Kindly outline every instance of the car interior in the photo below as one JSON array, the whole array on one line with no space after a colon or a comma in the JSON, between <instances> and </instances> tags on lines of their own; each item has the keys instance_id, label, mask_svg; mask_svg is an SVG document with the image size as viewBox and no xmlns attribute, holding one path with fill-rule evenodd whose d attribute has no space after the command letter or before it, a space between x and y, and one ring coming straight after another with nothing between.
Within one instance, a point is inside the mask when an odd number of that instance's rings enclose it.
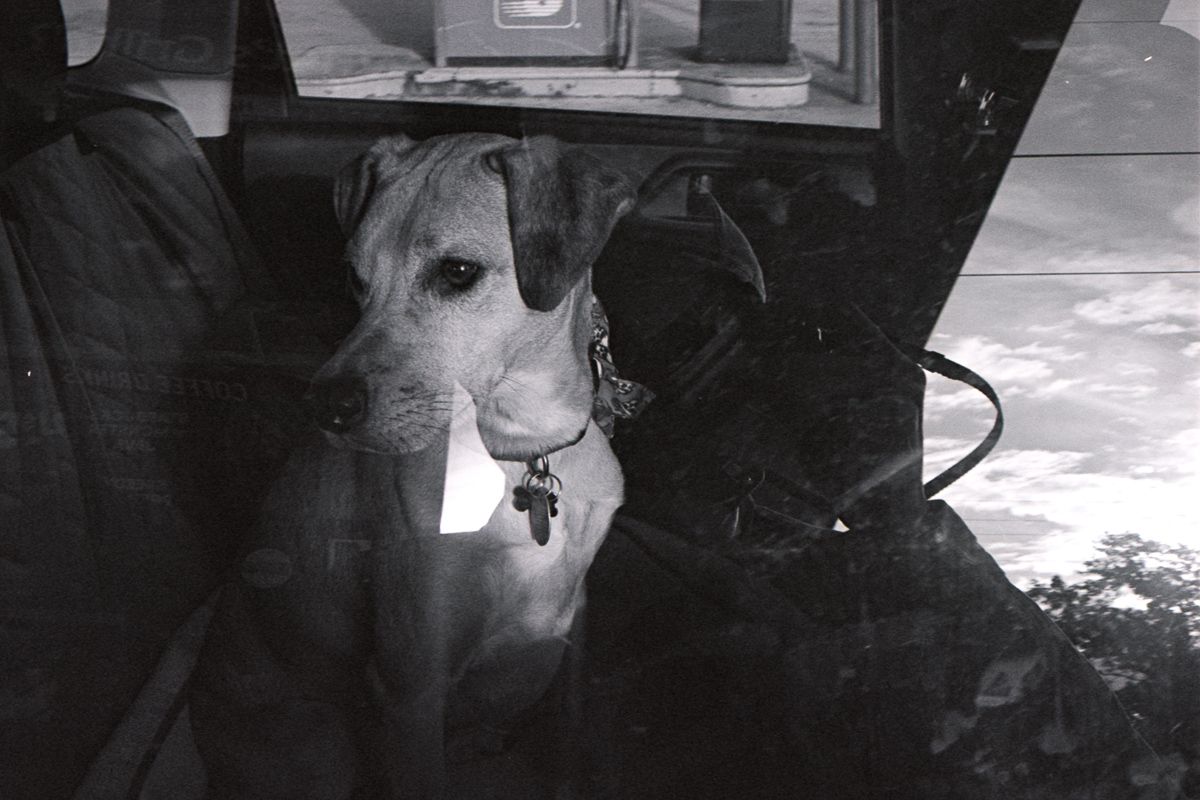
<instances>
[{"instance_id":1,"label":"car interior","mask_svg":"<svg viewBox=\"0 0 1200 800\"><path fill-rule=\"evenodd\" d=\"M110 0L100 54L68 69L66 17L57 0L27 0L0 9L0 217L0 337L0 505L1 797L203 798L206 779L188 730L187 686L220 586L240 569L239 548L288 452L313 428L301 401L312 376L356 322L332 195L335 176L378 137L402 132L412 138L477 131L520 137L551 135L621 172L637 187L638 204L618 225L594 269L595 290L609 317L613 363L655 397L634 420L618 420L613 444L626 478L626 501L589 573L583 678L560 675L575 716L571 738L559 737L558 706L544 702L497 741L458 752L458 797L554 797L550 752L567 751L575 797L602 798L1144 798L1173 796L1157 784L1155 758L1092 667L1006 575L937 492L984 457L1002 428L999 400L983 378L925 348L1076 10L1076 1L852 3L869 33L856 89L878 124L823 124L819 114L774 118L675 110L531 99L506 91L494 102L448 95L354 97L301 94L285 32L286 0ZM922 483L922 403L927 371L967 382L997 404L994 432L944 477ZM452 69L466 39L438 40L444 56L421 69ZM825 94L852 107L855 81L844 78ZM703 28L700 48L745 47ZM640 66L655 63L646 28ZM338 557L363 558L351 542ZM464 56L460 69L489 70Z\"/></svg>"}]
</instances>

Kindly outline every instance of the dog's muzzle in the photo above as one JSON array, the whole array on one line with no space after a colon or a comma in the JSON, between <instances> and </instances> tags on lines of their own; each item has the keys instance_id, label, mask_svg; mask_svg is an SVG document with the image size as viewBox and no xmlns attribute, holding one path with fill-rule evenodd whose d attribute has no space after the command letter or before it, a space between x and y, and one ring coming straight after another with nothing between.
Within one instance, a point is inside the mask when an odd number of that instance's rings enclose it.
<instances>
[{"instance_id":1,"label":"dog's muzzle","mask_svg":"<svg viewBox=\"0 0 1200 800\"><path fill-rule=\"evenodd\" d=\"M304 397L304 402L312 419L324 430L337 434L345 434L358 426L366 419L367 403L366 383L361 378L335 378L314 383Z\"/></svg>"}]
</instances>

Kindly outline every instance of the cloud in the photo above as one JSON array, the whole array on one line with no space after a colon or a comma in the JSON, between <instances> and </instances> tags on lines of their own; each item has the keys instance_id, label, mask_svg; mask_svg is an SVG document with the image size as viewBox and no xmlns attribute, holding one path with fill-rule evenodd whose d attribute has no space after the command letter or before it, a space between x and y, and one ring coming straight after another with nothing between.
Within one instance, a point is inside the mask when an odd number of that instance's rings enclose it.
<instances>
[{"instance_id":1,"label":"cloud","mask_svg":"<svg viewBox=\"0 0 1200 800\"><path fill-rule=\"evenodd\" d=\"M1122 247L1099 248L1080 241L1059 243L1059 251L1048 257L1040 264L1041 270L1068 274L1074 272L1094 272L1119 274L1128 270L1189 270L1195 268L1195 258L1177 250L1166 250L1153 241L1150 236L1138 242L1127 240L1121 242Z\"/></svg>"},{"instance_id":2,"label":"cloud","mask_svg":"<svg viewBox=\"0 0 1200 800\"><path fill-rule=\"evenodd\" d=\"M978 273L1059 272L1121 272L1129 270L1186 270L1195 269L1198 249L1196 177L1199 161L1192 154L1146 159L1108 156L1077 159L1016 159L1011 163L965 266L964 274ZM1069 95L1059 97L1059 112L1070 105Z\"/></svg>"},{"instance_id":3,"label":"cloud","mask_svg":"<svg viewBox=\"0 0 1200 800\"><path fill-rule=\"evenodd\" d=\"M1035 384L1042 385L1053 376L1055 364L1079 360L1085 357L1084 353L1070 350L1059 345L1047 346L1037 342L1015 347L1001 343L986 336L978 335L960 338L946 354L954 360L967 365L994 384Z\"/></svg>"},{"instance_id":4,"label":"cloud","mask_svg":"<svg viewBox=\"0 0 1200 800\"><path fill-rule=\"evenodd\" d=\"M1129 399L1139 399L1153 396L1159 391L1159 387L1146 384L1112 383L1095 383L1086 385L1086 390L1095 394L1104 394Z\"/></svg>"},{"instance_id":5,"label":"cloud","mask_svg":"<svg viewBox=\"0 0 1200 800\"><path fill-rule=\"evenodd\" d=\"M1168 450L1176 450L1182 453L1189 453L1193 455L1193 459L1189 462L1195 471L1200 472L1200 434L1200 426L1179 431L1166 440L1166 446Z\"/></svg>"},{"instance_id":6,"label":"cloud","mask_svg":"<svg viewBox=\"0 0 1200 800\"><path fill-rule=\"evenodd\" d=\"M1076 304L1072 311L1078 316L1091 323L1106 326L1159 323L1171 319L1190 322L1189 329L1200 323L1200 301L1195 290L1184 289L1178 282L1162 279L1127 291L1110 293L1106 296Z\"/></svg>"},{"instance_id":7,"label":"cloud","mask_svg":"<svg viewBox=\"0 0 1200 800\"><path fill-rule=\"evenodd\" d=\"M1186 235L1195 236L1197 221L1200 217L1200 192L1186 199L1175 207L1170 214L1170 218Z\"/></svg>"},{"instance_id":8,"label":"cloud","mask_svg":"<svg viewBox=\"0 0 1200 800\"><path fill-rule=\"evenodd\" d=\"M929 480L944 471L970 452L978 443L979 439L972 439L947 436L927 436L924 443L924 480Z\"/></svg>"},{"instance_id":9,"label":"cloud","mask_svg":"<svg viewBox=\"0 0 1200 800\"><path fill-rule=\"evenodd\" d=\"M1021 397L1038 400L1044 399L1063 394L1077 387L1084 382L1082 378L1057 378L1045 383L1029 387L1017 386L1009 388L1006 393L1007 397L1014 398Z\"/></svg>"},{"instance_id":10,"label":"cloud","mask_svg":"<svg viewBox=\"0 0 1200 800\"><path fill-rule=\"evenodd\" d=\"M1006 554L1004 567L1010 575L1019 575L1025 578L1020 584L1029 585L1035 582L1045 582L1055 574L1069 578L1084 572L1086 562L1098 555L1097 546L1100 538L1079 532L1056 530L1053 535L1040 538L1034 546L1024 548L1011 555Z\"/></svg>"},{"instance_id":11,"label":"cloud","mask_svg":"<svg viewBox=\"0 0 1200 800\"><path fill-rule=\"evenodd\" d=\"M1026 332L1039 336L1058 336L1065 337L1076 324L1076 319L1067 319L1047 324L1035 324L1029 325L1025 328Z\"/></svg>"},{"instance_id":12,"label":"cloud","mask_svg":"<svg viewBox=\"0 0 1200 800\"><path fill-rule=\"evenodd\" d=\"M1162 322L1157 322L1144 325L1134 330L1137 333L1141 333L1151 335L1170 335L1184 333L1192 329L1174 323Z\"/></svg>"},{"instance_id":13,"label":"cloud","mask_svg":"<svg viewBox=\"0 0 1200 800\"><path fill-rule=\"evenodd\" d=\"M1047 476L1061 477L1077 470L1092 456L1088 452L1028 449L1002 451L977 469L980 479L992 488L1002 485L1005 490L1027 483L1044 481ZM1001 499L999 493L984 491L977 498L977 502L990 502ZM1018 496L1005 499L1019 503L1023 500ZM1020 517L1029 513L1018 513Z\"/></svg>"},{"instance_id":14,"label":"cloud","mask_svg":"<svg viewBox=\"0 0 1200 800\"><path fill-rule=\"evenodd\" d=\"M975 411L990 411L990 404L979 392L971 388L956 388L961 384L954 383L947 387L930 381L924 404L924 415L927 420L943 418L948 413L971 409Z\"/></svg>"},{"instance_id":15,"label":"cloud","mask_svg":"<svg viewBox=\"0 0 1200 800\"><path fill-rule=\"evenodd\" d=\"M1113 365L1113 371L1122 377L1145 376L1151 376L1159 374L1159 369L1153 366L1146 364L1131 362L1124 362Z\"/></svg>"},{"instance_id":16,"label":"cloud","mask_svg":"<svg viewBox=\"0 0 1200 800\"><path fill-rule=\"evenodd\" d=\"M996 452L940 496L952 504L988 549L992 548L1005 570L1022 583L1056 574L1070 575L1096 554L1094 546L1105 533L1137 532L1151 539L1200 546L1200 371L1200 334L1186 332L1200 329L1200 283L1195 276L1112 275L1027 278L977 278L959 283L939 322L937 348L981 374L995 386L1006 407L1006 433ZM971 450L991 423L991 410L959 384L931 379L927 396L926 474L931 476Z\"/></svg>"},{"instance_id":17,"label":"cloud","mask_svg":"<svg viewBox=\"0 0 1200 800\"><path fill-rule=\"evenodd\" d=\"M1013 448L996 454L945 491L945 497L969 523L972 516L985 518L1010 517L1017 521L1044 520L1048 528L1035 528L1037 539L1030 538L1026 556L1004 559L1005 569L1043 574L1068 573L1092 556L1092 546L1106 533L1138 532L1151 539L1200 547L1200 505L1194 501L1200 466L1195 454L1200 446L1200 428L1192 428L1157 442L1152 455L1120 472L1105 471L1099 459L1087 452Z\"/></svg>"}]
</instances>

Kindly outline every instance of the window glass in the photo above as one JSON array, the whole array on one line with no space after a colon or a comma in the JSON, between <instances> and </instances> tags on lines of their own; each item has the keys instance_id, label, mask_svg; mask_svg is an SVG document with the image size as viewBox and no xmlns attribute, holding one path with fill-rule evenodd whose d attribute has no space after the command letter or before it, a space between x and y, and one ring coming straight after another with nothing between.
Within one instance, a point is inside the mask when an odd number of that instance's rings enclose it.
<instances>
[{"instance_id":1,"label":"window glass","mask_svg":"<svg viewBox=\"0 0 1200 800\"><path fill-rule=\"evenodd\" d=\"M1086 0L1064 43L1070 4L887 3L887 130L880 131L874 0L301 0L116 2L66 1L71 64L120 53L128 63L93 84L174 102L176 86L236 123L196 145L170 109L105 94L97 112L77 72L65 127L0 124L0 520L0 716L18 733L0 746L0 797L224 797L252 784L270 796L427 795L443 764L452 797L1091 797L1200 797L1200 458L1200 0ZM995 410L973 387L932 374L942 362L940 351L994 386L1007 420L998 448L930 503L921 488L989 437ZM286 97L273 2L301 97ZM0 84L5 112L48 96ZM480 129L532 139L424 139ZM238 18L236 82L224 67Z\"/></svg>"},{"instance_id":2,"label":"window glass","mask_svg":"<svg viewBox=\"0 0 1200 800\"><path fill-rule=\"evenodd\" d=\"M771 0L755 3L727 0L622 0L598 3L569 0L523 3L516 0L412 0L404 3L358 0L322 4L313 0L280 0L278 8L301 96L445 102L735 119L782 121L858 127L878 127L876 36L873 2L844 3L846 20L840 20L838 0ZM856 8L864 20L854 28Z\"/></svg>"},{"instance_id":3,"label":"window glass","mask_svg":"<svg viewBox=\"0 0 1200 800\"><path fill-rule=\"evenodd\" d=\"M1200 10L1195 3L1171 3L1159 22L1116 5L1090 1L1081 8L931 343L989 378L1005 402L1009 426L998 452L945 494L1019 584L1079 573L1105 534L1137 533L1149 540L1192 546L1200 521L1193 495L1200 475L1200 403L1200 129L1199 44L1193 32ZM970 390L935 382L927 406L929 469L958 457L987 431L990 408ZM961 414L978 404L979 415Z\"/></svg>"},{"instance_id":4,"label":"window glass","mask_svg":"<svg viewBox=\"0 0 1200 800\"><path fill-rule=\"evenodd\" d=\"M1002 442L989 458L943 494L1015 583L1030 594L1093 666L1126 710L1139 734L1171 764L1186 797L1194 794L1197 649L1196 590L1200 557L1195 535L1200 526L1195 494L1200 482L1200 177L1200 4L1190 0L1152 6L1084 0L929 345L987 376L1004 402L1007 426ZM927 471L934 472L967 452L991 425L991 410L971 389L932 379L925 409Z\"/></svg>"},{"instance_id":5,"label":"window glass","mask_svg":"<svg viewBox=\"0 0 1200 800\"><path fill-rule=\"evenodd\" d=\"M1105 534L1134 533L1168 543L1192 544L1200 522L1194 498L1200 475L1200 409L1195 401L1200 384L1200 276L1195 274L963 275L931 345L986 376L1004 400L1007 423L1002 445L978 467L944 493L1018 585L1077 574L1096 554L1095 546ZM991 407L971 389L947 381L932 383L926 410L928 470L935 473L969 450L989 430Z\"/></svg>"},{"instance_id":6,"label":"window glass","mask_svg":"<svg viewBox=\"0 0 1200 800\"><path fill-rule=\"evenodd\" d=\"M73 66L85 63L97 55L104 41L108 4L107 0L62 0L62 7L66 24L68 51L68 65Z\"/></svg>"}]
</instances>

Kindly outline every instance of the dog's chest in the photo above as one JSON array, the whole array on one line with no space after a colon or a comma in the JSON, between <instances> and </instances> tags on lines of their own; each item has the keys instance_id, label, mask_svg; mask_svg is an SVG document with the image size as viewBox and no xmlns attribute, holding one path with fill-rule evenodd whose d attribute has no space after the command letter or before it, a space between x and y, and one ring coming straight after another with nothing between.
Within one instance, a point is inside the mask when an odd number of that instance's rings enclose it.
<instances>
[{"instance_id":1,"label":"dog's chest","mask_svg":"<svg viewBox=\"0 0 1200 800\"><path fill-rule=\"evenodd\" d=\"M504 493L487 524L480 531L439 534L426 527L438 519L436 504L414 481L400 481L402 503L392 520L389 546L381 547L369 585L377 620L376 635L405 655L399 660L418 672L422 665L408 661L442 641L453 672L489 670L487 665L540 641L565 640L583 600L583 579L621 500L622 480L617 462L603 435L594 430L576 446L550 455L550 467L561 483L556 515L550 520L550 534L544 546L536 542L528 511L516 508L514 489L525 484L527 466L521 462L498 461L505 474ZM426 532L413 536L410 530L424 520Z\"/></svg>"},{"instance_id":2,"label":"dog's chest","mask_svg":"<svg viewBox=\"0 0 1200 800\"><path fill-rule=\"evenodd\" d=\"M559 501L558 514L550 519L550 537L543 546L534 541L529 511L519 511L507 500L486 529L478 533L502 544L490 554L486 568L481 576L481 587L486 594L492 635L512 634L525 638L565 636L578 602L577 589L593 550L588 540L596 535L587 528L589 514L581 497L566 497Z\"/></svg>"},{"instance_id":3,"label":"dog's chest","mask_svg":"<svg viewBox=\"0 0 1200 800\"><path fill-rule=\"evenodd\" d=\"M562 482L554 516L549 519L550 533L544 546L536 542L531 510L514 500L526 478L524 470L506 464L506 492L504 500L485 529L474 535L498 545L482 578L494 627L520 630L525 636L562 636L567 633L577 606L582 602L581 586L585 574L610 524L612 515L621 499L620 471L606 441L592 440L589 445L601 444L587 458L588 469L582 471L564 457L550 464Z\"/></svg>"}]
</instances>

